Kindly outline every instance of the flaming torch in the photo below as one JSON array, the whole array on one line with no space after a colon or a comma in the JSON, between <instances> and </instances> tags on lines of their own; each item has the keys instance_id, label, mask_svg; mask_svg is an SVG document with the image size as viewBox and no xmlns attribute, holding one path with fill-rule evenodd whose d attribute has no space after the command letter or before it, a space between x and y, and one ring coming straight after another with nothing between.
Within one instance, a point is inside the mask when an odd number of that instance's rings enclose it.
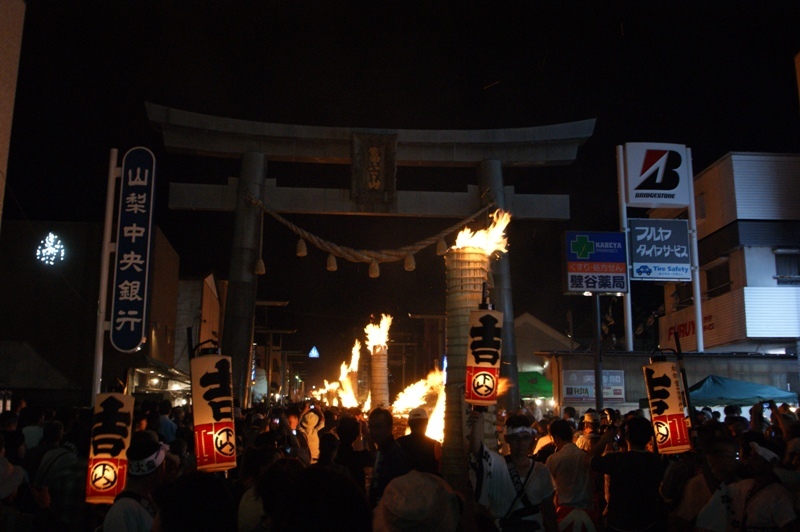
<instances>
[{"instance_id":1,"label":"flaming torch","mask_svg":"<svg viewBox=\"0 0 800 532\"><path fill-rule=\"evenodd\" d=\"M390 404L388 377L388 334L392 321L391 315L382 314L379 325L372 324L368 324L365 329L367 336L367 346L371 354L371 406L387 408Z\"/></svg>"},{"instance_id":2,"label":"flaming torch","mask_svg":"<svg viewBox=\"0 0 800 532\"><path fill-rule=\"evenodd\" d=\"M488 281L491 255L497 252L506 252L507 241L504 231L511 218L509 213L499 210L492 215L494 222L486 229L474 232L467 228L459 233L455 246L445 254L447 292L446 303L447 380L446 387L446 407L442 467L445 478L457 490L468 490L468 479L461 478L468 467L463 447L465 429L463 424L464 394L462 387L466 385L468 343L470 338L470 312L479 308L483 300L484 283Z\"/></svg>"},{"instance_id":3,"label":"flaming torch","mask_svg":"<svg viewBox=\"0 0 800 532\"><path fill-rule=\"evenodd\" d=\"M346 408L358 407L357 392L357 379L358 365L360 356L361 344L357 339L352 349L350 366L343 362L340 368L340 372L339 383L340 383L339 394L342 406Z\"/></svg>"}]
</instances>

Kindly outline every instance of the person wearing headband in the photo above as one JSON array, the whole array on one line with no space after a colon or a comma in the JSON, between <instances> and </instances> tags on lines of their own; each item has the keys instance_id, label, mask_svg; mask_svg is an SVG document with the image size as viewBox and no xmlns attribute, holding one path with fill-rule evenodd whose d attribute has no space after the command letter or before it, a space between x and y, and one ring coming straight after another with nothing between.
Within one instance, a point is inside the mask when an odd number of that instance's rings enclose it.
<instances>
[{"instance_id":1,"label":"person wearing headband","mask_svg":"<svg viewBox=\"0 0 800 532\"><path fill-rule=\"evenodd\" d=\"M167 446L156 441L146 432L137 432L132 435L130 446L127 450L128 470L125 488L117 497L105 517L103 525L103 530L117 530L149 532L152 528L155 509L151 499L152 492L164 479Z\"/></svg>"},{"instance_id":2,"label":"person wearing headband","mask_svg":"<svg viewBox=\"0 0 800 532\"><path fill-rule=\"evenodd\" d=\"M475 489L478 502L489 510L501 531L522 530L544 530L556 532L558 528L553 500L554 490L547 466L528 457L528 451L531 445L534 432L525 416L515 415L508 418L504 427L504 438L510 449L510 454L504 457L486 447L483 442L483 415L473 411L470 444L471 459L476 470Z\"/></svg>"},{"instance_id":3,"label":"person wearing headband","mask_svg":"<svg viewBox=\"0 0 800 532\"><path fill-rule=\"evenodd\" d=\"M793 504L793 495L780 481L773 468L780 463L780 458L774 445L759 436L755 441L743 442L741 454L752 477L726 485L723 482L697 517L697 529L714 531L737 530L797 530L798 520Z\"/></svg>"}]
</instances>

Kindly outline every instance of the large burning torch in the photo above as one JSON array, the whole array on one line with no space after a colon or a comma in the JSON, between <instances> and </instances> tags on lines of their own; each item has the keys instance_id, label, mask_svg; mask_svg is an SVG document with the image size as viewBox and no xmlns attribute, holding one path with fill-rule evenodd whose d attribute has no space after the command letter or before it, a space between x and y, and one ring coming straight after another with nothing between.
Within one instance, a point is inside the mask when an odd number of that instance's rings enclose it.
<instances>
[{"instance_id":1,"label":"large burning torch","mask_svg":"<svg viewBox=\"0 0 800 532\"><path fill-rule=\"evenodd\" d=\"M367 346L371 354L371 406L385 408L389 407L390 403L388 376L388 333L393 319L390 315L382 314L379 325L369 324L364 328L367 335Z\"/></svg>"},{"instance_id":2,"label":"large burning torch","mask_svg":"<svg viewBox=\"0 0 800 532\"><path fill-rule=\"evenodd\" d=\"M473 388L474 383L467 381L467 359L472 342L470 316L472 312L479 309L484 300L484 284L488 282L490 259L493 254L506 252L507 240L504 231L511 218L509 213L499 210L494 213L492 224L486 229L474 232L466 228L459 233L455 246L445 254L447 292L446 297L446 322L447 368L445 430L443 448L442 469L445 477L454 486L464 483L462 479L449 477L448 470L458 477L461 470L467 471L466 456L464 452L464 428L463 421L465 387ZM496 396L497 383L491 384L486 376L482 375L483 380L478 392L484 397ZM492 404L490 399L483 404ZM488 389L493 386L494 392Z\"/></svg>"}]
</instances>

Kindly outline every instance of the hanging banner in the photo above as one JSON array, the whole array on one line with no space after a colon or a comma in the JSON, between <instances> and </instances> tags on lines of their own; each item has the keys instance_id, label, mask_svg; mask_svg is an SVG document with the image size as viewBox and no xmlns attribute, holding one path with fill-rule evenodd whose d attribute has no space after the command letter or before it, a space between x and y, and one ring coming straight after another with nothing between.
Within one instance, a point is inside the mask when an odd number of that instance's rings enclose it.
<instances>
[{"instance_id":1,"label":"hanging banner","mask_svg":"<svg viewBox=\"0 0 800 532\"><path fill-rule=\"evenodd\" d=\"M210 472L227 470L236 467L236 443L234 427L231 357L219 355L205 355L192 358L191 363L192 398L194 414L195 451L197 459L197 470Z\"/></svg>"},{"instance_id":2,"label":"hanging banner","mask_svg":"<svg viewBox=\"0 0 800 532\"><path fill-rule=\"evenodd\" d=\"M501 338L503 319L503 313L493 310L483 309L470 312L468 351L467 355L465 401L476 406L487 406L496 404L498 387L500 376L500 366L502 342Z\"/></svg>"},{"instance_id":3,"label":"hanging banner","mask_svg":"<svg viewBox=\"0 0 800 532\"><path fill-rule=\"evenodd\" d=\"M128 466L126 452L130 444L134 405L134 397L116 393L97 394L94 410L86 488L86 502L97 504L112 504L115 498L125 487Z\"/></svg>"},{"instance_id":4,"label":"hanging banner","mask_svg":"<svg viewBox=\"0 0 800 532\"><path fill-rule=\"evenodd\" d=\"M675 364L668 362L658 362L643 367L645 384L649 401L655 438L659 453L666 454L678 454L691 450L691 444L688 427L688 413L681 387L681 376Z\"/></svg>"},{"instance_id":5,"label":"hanging banner","mask_svg":"<svg viewBox=\"0 0 800 532\"><path fill-rule=\"evenodd\" d=\"M119 202L119 214L117 222L116 247L111 312L110 343L118 350L124 352L135 352L143 342L147 332L145 314L147 309L148 287L148 278L153 206L154 201L155 157L148 148L136 147L128 151L123 158Z\"/></svg>"}]
</instances>

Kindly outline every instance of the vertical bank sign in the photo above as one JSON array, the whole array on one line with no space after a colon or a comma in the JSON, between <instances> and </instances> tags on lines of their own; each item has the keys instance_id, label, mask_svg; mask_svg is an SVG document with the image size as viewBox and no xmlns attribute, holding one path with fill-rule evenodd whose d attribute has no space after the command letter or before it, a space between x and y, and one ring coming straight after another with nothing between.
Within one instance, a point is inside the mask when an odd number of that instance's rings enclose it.
<instances>
[{"instance_id":1,"label":"vertical bank sign","mask_svg":"<svg viewBox=\"0 0 800 532\"><path fill-rule=\"evenodd\" d=\"M688 206L690 202L689 181L690 177L689 160L685 146L674 144L626 143L624 147L625 153L625 166L627 197L627 205L631 207L642 207L653 208L667 206Z\"/></svg>"},{"instance_id":2,"label":"vertical bank sign","mask_svg":"<svg viewBox=\"0 0 800 532\"><path fill-rule=\"evenodd\" d=\"M111 314L110 341L117 350L124 352L132 352L139 348L145 337L148 277L155 173L155 157L148 148L136 147L128 151L123 159L119 201L119 212L117 228L113 294Z\"/></svg>"}]
</instances>

